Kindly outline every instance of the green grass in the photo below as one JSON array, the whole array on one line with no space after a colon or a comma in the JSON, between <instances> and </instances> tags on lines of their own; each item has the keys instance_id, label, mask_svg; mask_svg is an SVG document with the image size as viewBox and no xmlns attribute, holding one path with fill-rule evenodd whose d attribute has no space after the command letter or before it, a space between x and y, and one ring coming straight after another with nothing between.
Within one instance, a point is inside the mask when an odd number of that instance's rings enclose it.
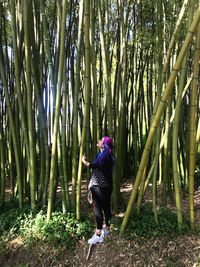
<instances>
[{"instance_id":1,"label":"green grass","mask_svg":"<svg viewBox=\"0 0 200 267\"><path fill-rule=\"evenodd\" d=\"M185 233L190 230L189 229L189 222L185 221L182 227L182 231L181 232L178 230L176 213L173 212L169 209L165 207L161 207L158 212L159 224L156 224L154 217L154 215L152 209L152 205L147 203L141 209L140 213L138 213L136 208L134 208L128 222L127 226L125 230L125 235L127 235L131 238L137 237L138 236L147 238L153 236L167 236L171 237L175 235L176 234ZM119 231L123 218L118 218L113 221L113 227L114 229L118 229L117 232Z\"/></svg>"}]
</instances>

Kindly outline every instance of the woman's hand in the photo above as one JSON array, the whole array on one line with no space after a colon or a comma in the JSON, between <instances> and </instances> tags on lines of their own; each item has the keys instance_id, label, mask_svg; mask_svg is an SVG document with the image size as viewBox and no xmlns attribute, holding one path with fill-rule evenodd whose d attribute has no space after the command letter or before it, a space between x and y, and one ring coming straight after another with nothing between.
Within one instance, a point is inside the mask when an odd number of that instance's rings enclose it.
<instances>
[{"instance_id":1,"label":"woman's hand","mask_svg":"<svg viewBox=\"0 0 200 267\"><path fill-rule=\"evenodd\" d=\"M85 165L86 161L86 158L85 153L82 157L82 161Z\"/></svg>"},{"instance_id":2,"label":"woman's hand","mask_svg":"<svg viewBox=\"0 0 200 267\"><path fill-rule=\"evenodd\" d=\"M86 161L86 158L85 153L82 158L82 161L85 166L89 167L90 163Z\"/></svg>"}]
</instances>

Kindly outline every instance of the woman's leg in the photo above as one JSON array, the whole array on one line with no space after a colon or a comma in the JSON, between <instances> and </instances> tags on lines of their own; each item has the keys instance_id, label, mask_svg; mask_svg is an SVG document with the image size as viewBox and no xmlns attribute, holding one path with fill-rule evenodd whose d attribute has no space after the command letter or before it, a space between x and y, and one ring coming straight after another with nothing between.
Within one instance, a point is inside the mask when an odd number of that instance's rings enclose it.
<instances>
[{"instance_id":1,"label":"woman's leg","mask_svg":"<svg viewBox=\"0 0 200 267\"><path fill-rule=\"evenodd\" d=\"M100 234L102 229L103 222L102 203L102 195L101 188L96 186L92 186L90 190L91 190L92 194L92 197L94 205L94 211L96 219L97 229L97 234Z\"/></svg>"},{"instance_id":2,"label":"woman's leg","mask_svg":"<svg viewBox=\"0 0 200 267\"><path fill-rule=\"evenodd\" d=\"M102 188L103 194L102 205L105 217L106 222L106 226L109 227L110 225L110 221L109 223L111 216L111 196L112 190L109 188Z\"/></svg>"}]
</instances>

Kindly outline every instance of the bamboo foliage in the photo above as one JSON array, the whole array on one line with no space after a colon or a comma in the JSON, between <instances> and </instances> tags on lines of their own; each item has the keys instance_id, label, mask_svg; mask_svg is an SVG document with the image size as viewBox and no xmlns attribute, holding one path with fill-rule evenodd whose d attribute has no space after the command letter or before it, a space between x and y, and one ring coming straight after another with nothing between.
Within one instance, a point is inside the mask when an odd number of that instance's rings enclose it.
<instances>
[{"instance_id":1,"label":"bamboo foliage","mask_svg":"<svg viewBox=\"0 0 200 267\"><path fill-rule=\"evenodd\" d=\"M159 104L155 117L152 123L151 127L146 143L140 164L139 168L134 185L128 205L126 210L126 214L123 220L120 232L121 236L122 235L124 231L130 215L132 208L134 202L137 194L137 190L140 184L142 176L144 169L147 164L150 151L154 136L155 136L155 132L163 112L169 96L174 84L178 71L179 71L185 55L192 40L194 34L198 25L200 18L200 5L197 10L196 15L190 28L188 32L182 47L175 64L174 67L162 96L161 101Z\"/></svg>"}]
</instances>

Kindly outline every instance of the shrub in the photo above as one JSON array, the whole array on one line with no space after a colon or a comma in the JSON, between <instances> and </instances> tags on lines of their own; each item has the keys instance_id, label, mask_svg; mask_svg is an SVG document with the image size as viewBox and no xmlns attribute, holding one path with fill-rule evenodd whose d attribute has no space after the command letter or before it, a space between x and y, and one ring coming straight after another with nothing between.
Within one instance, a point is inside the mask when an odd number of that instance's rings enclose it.
<instances>
[{"instance_id":1,"label":"shrub","mask_svg":"<svg viewBox=\"0 0 200 267\"><path fill-rule=\"evenodd\" d=\"M46 219L46 210L31 210L30 206L27 204L23 210L21 211L14 206L14 207L9 203L7 207L1 209L0 220L0 230L1 240L5 242L11 239L15 236L21 235L27 242L39 239L40 240L44 240L50 243L54 246L59 247L65 247L69 248L73 247L75 240L79 239L83 237L88 237L91 229L90 230L91 221L90 217L84 218L80 221L76 220L75 214L71 213L63 214L62 212L58 211L53 212L51 219L47 224Z\"/></svg>"}]
</instances>

